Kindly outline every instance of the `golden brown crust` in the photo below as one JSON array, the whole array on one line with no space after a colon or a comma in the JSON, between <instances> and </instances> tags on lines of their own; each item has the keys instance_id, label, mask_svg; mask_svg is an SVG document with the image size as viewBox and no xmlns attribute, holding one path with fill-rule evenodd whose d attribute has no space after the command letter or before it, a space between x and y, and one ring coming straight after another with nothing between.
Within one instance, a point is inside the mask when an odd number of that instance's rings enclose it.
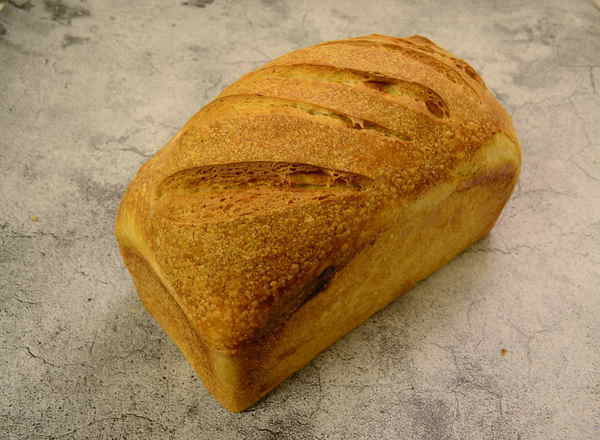
<instances>
[{"instance_id":1,"label":"golden brown crust","mask_svg":"<svg viewBox=\"0 0 600 440\"><path fill-rule=\"evenodd\" d=\"M197 113L167 145L141 168L122 201L116 232L123 249L133 249L149 263L204 343L213 349L234 353L273 332L315 291L315 279L339 271L389 226L389 206L401 207L433 187L449 180L458 165L469 160L492 135L501 132L516 140L510 120L473 68L423 37L397 38L372 35L353 39L325 43L284 55L226 88L220 96Z\"/></svg>"},{"instance_id":2,"label":"golden brown crust","mask_svg":"<svg viewBox=\"0 0 600 440\"><path fill-rule=\"evenodd\" d=\"M234 390L212 389L215 395L229 410L238 411L247 408L279 383L345 334L424 278L445 264L457 254L489 232L510 195L518 174L519 158L518 147L502 134L494 135L476 154L471 161L458 166L454 173L454 182L431 189L408 207L397 209L387 228L372 245L366 247L331 281L326 289L305 304L276 332L272 333L258 344L252 344L236 355L229 357L229 363L237 367L237 385ZM222 382L228 383L231 375Z\"/></svg>"}]
</instances>

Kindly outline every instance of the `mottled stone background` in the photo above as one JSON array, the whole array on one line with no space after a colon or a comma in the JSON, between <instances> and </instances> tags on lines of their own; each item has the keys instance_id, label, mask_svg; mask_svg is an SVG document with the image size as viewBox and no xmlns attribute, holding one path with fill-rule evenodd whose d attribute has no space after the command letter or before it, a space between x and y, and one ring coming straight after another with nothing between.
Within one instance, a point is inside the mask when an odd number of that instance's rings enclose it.
<instances>
[{"instance_id":1,"label":"mottled stone background","mask_svg":"<svg viewBox=\"0 0 600 440\"><path fill-rule=\"evenodd\" d=\"M87 0L6 0L0 15L0 439L514 439L600 439L600 6L592 1L379 1ZM493 233L317 358L250 411L235 416L217 405L177 350L142 307L118 255L112 232L116 207L130 178L145 160L162 146L195 111L215 96L222 87L271 58L311 43L374 32L402 36L420 32L470 61L511 112L525 151L522 181Z\"/></svg>"}]
</instances>

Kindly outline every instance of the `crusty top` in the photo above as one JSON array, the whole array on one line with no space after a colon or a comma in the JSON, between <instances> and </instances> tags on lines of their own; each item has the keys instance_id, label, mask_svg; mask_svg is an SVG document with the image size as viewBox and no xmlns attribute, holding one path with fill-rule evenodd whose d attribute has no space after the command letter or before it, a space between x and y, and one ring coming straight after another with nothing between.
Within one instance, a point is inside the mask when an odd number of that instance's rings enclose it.
<instances>
[{"instance_id":1,"label":"crusty top","mask_svg":"<svg viewBox=\"0 0 600 440\"><path fill-rule=\"evenodd\" d=\"M309 298L323 288L356 253L373 241L389 222L384 208L410 202L432 186L445 181L458 163L468 160L485 141L499 131L515 139L510 119L473 68L424 37L394 38L378 34L344 40L327 42L286 54L227 87L216 99L201 109L163 149L142 167L129 188L120 209L116 231L121 245L135 248L152 265L205 342L216 349L235 350L273 330Z\"/></svg>"}]
</instances>

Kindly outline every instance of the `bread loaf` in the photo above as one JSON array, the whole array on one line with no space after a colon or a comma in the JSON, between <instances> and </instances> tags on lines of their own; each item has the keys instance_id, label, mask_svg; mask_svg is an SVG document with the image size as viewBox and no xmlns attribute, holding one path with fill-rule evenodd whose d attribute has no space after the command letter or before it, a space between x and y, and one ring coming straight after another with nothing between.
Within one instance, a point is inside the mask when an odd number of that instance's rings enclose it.
<instances>
[{"instance_id":1,"label":"bread loaf","mask_svg":"<svg viewBox=\"0 0 600 440\"><path fill-rule=\"evenodd\" d=\"M424 37L394 38L378 34L328 42L284 55L227 87L217 98L199 111L164 148L142 166L123 197L116 224L116 234L124 260L145 306L176 343L210 391L230 411L243 411L337 340L490 231L513 190L520 170L521 152L510 118L472 67Z\"/></svg>"}]
</instances>

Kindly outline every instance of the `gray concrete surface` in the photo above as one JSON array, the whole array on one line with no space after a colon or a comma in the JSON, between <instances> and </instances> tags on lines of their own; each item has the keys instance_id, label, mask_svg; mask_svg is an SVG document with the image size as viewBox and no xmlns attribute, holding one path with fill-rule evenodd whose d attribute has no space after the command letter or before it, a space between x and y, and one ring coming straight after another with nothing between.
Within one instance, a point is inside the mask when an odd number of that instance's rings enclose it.
<instances>
[{"instance_id":1,"label":"gray concrete surface","mask_svg":"<svg viewBox=\"0 0 600 440\"><path fill-rule=\"evenodd\" d=\"M0 439L399 439L600 439L600 8L593 1L315 1L150 0L129 2L113 0L12 0L0 12L0 228ZM194 112L239 75L280 54L312 43L373 32L402 36L420 32L470 61L512 113L525 151L522 181L493 233L316 359L249 412L231 415L216 404L174 346L143 309L119 257L112 233L115 210L126 184L143 161L163 145Z\"/></svg>"}]
</instances>

